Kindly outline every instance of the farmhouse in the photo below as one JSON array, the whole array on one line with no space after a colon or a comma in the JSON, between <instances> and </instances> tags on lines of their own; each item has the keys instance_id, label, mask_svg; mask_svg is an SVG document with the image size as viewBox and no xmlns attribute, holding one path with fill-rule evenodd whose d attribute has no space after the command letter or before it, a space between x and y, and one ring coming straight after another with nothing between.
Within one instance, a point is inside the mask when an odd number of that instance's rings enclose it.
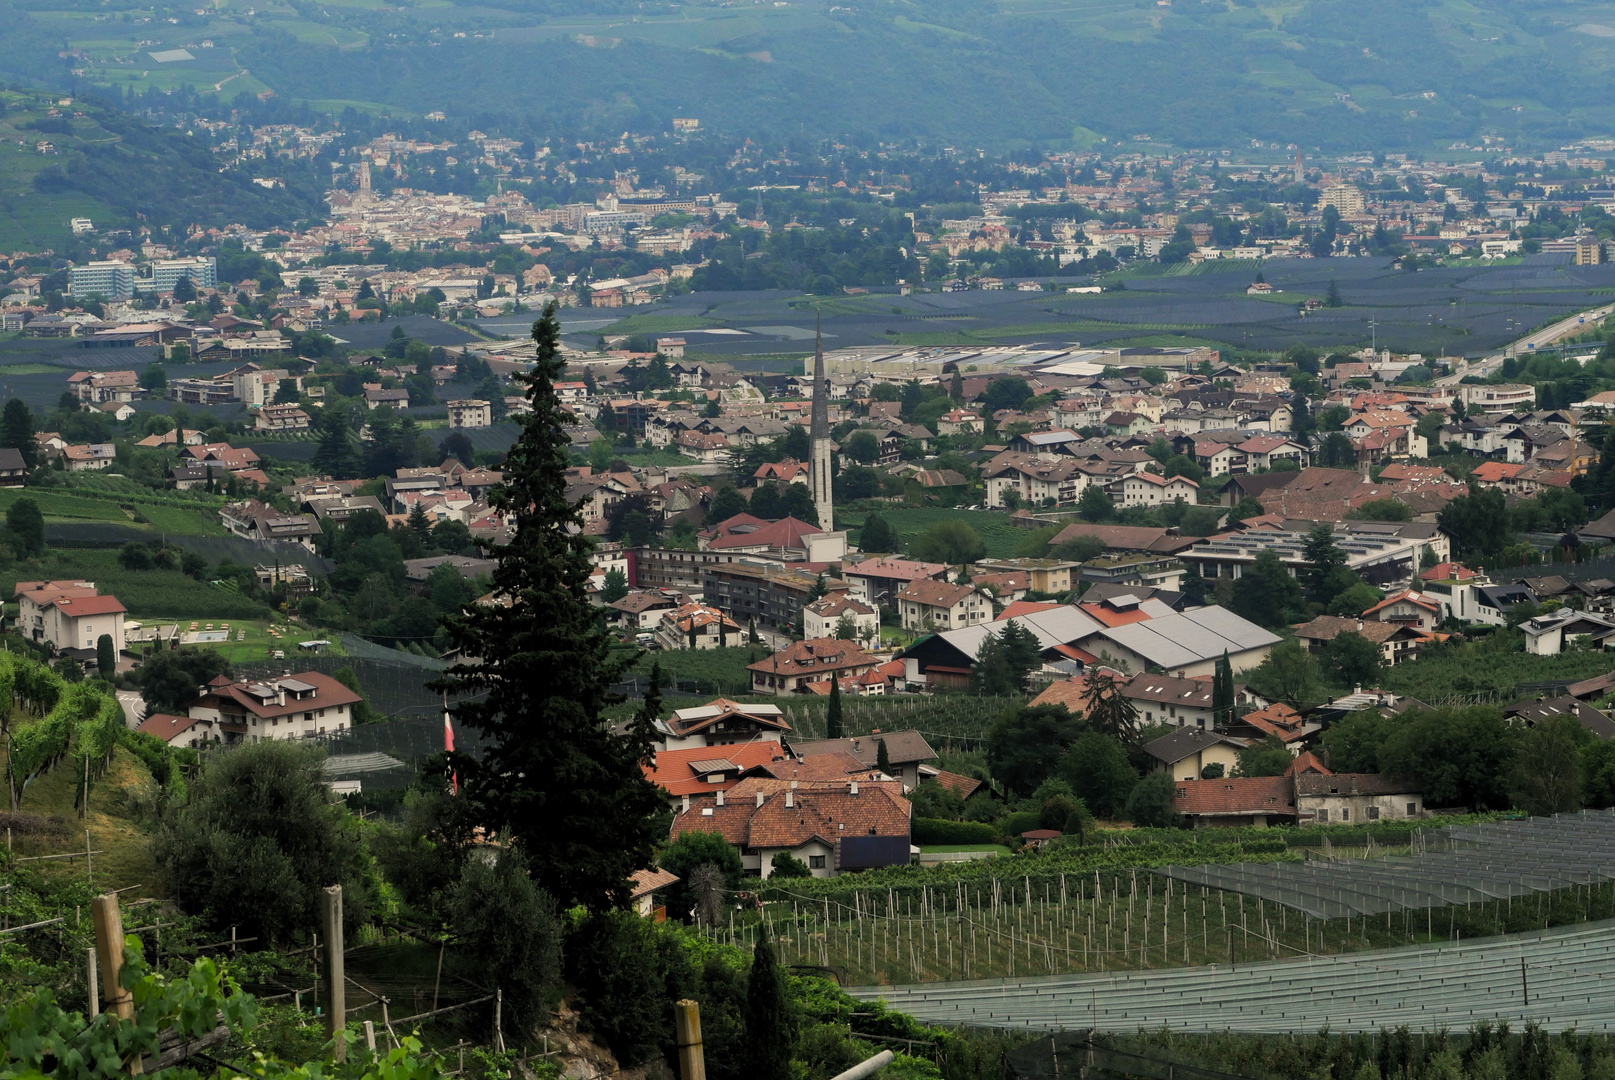
<instances>
[{"instance_id":1,"label":"farmhouse","mask_svg":"<svg viewBox=\"0 0 1615 1080\"><path fill-rule=\"evenodd\" d=\"M125 644L124 622L125 608L114 596L99 594L93 582L65 580L17 582L13 595L19 607L17 628L31 640L48 644L59 650L96 650L100 636L105 635L112 637L115 652L121 652Z\"/></svg>"},{"instance_id":2,"label":"farmhouse","mask_svg":"<svg viewBox=\"0 0 1615 1080\"><path fill-rule=\"evenodd\" d=\"M189 716L212 722L224 741L307 738L349 730L352 720L352 707L364 699L334 678L318 672L308 671L263 681L234 682L222 675L208 683L200 697L187 708Z\"/></svg>"}]
</instances>

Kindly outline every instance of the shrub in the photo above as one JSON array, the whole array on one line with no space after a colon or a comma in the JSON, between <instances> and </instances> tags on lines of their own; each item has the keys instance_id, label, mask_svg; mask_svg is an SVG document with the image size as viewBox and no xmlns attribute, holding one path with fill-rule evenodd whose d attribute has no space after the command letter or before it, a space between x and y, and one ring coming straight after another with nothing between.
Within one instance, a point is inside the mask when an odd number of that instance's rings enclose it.
<instances>
[{"instance_id":1,"label":"shrub","mask_svg":"<svg viewBox=\"0 0 1615 1080\"><path fill-rule=\"evenodd\" d=\"M153 845L155 859L182 911L199 916L217 931L236 925L249 934L280 942L317 925L319 892L328 885L344 885L344 922L353 930L367 921L371 891L355 820L331 801L323 770L323 751L283 740L248 743L212 756L192 786L189 800L168 816Z\"/></svg>"},{"instance_id":2,"label":"shrub","mask_svg":"<svg viewBox=\"0 0 1615 1080\"><path fill-rule=\"evenodd\" d=\"M1039 811L1019 811L1007 815L999 824L1000 833L1009 837L1018 837L1023 833L1041 828L1041 816Z\"/></svg>"},{"instance_id":3,"label":"shrub","mask_svg":"<svg viewBox=\"0 0 1615 1080\"><path fill-rule=\"evenodd\" d=\"M993 842L999 834L991 823L968 821L953 821L942 819L915 817L911 823L911 832L915 845L949 845L984 844Z\"/></svg>"},{"instance_id":4,"label":"shrub","mask_svg":"<svg viewBox=\"0 0 1615 1080\"><path fill-rule=\"evenodd\" d=\"M811 870L805 863L786 852L781 851L772 856L771 863L771 878L791 879L812 877Z\"/></svg>"},{"instance_id":5,"label":"shrub","mask_svg":"<svg viewBox=\"0 0 1615 1080\"><path fill-rule=\"evenodd\" d=\"M481 858L468 859L451 904L452 925L462 944L504 993L505 1006L513 1010L515 1028L534 1026L546 992L558 983L560 973L561 931L553 899L529 878L526 860L518 848L507 848L491 863Z\"/></svg>"}]
</instances>

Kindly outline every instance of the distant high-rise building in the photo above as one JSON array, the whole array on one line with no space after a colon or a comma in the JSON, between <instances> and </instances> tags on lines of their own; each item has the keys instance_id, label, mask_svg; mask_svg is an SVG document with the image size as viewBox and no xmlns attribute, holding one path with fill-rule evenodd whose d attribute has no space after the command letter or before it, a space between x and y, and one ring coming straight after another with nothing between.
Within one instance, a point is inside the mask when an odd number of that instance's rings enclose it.
<instances>
[{"instance_id":1,"label":"distant high-rise building","mask_svg":"<svg viewBox=\"0 0 1615 1080\"><path fill-rule=\"evenodd\" d=\"M127 300L133 297L135 279L132 265L123 261L108 260L104 261L93 261L81 266L74 266L69 271L69 293L76 298L86 298L96 296L106 300Z\"/></svg>"},{"instance_id":2,"label":"distant high-rise building","mask_svg":"<svg viewBox=\"0 0 1615 1080\"><path fill-rule=\"evenodd\" d=\"M822 343L822 326L816 329L814 371L810 417L810 474L811 490L820 528L829 532L833 527L832 475L828 405L829 394Z\"/></svg>"},{"instance_id":3,"label":"distant high-rise building","mask_svg":"<svg viewBox=\"0 0 1615 1080\"><path fill-rule=\"evenodd\" d=\"M211 257L197 258L163 259L153 260L150 264L150 276L137 282L142 291L171 292L181 277L188 277L195 288L217 288L217 261Z\"/></svg>"},{"instance_id":4,"label":"distant high-rise building","mask_svg":"<svg viewBox=\"0 0 1615 1080\"><path fill-rule=\"evenodd\" d=\"M1589 231L1582 231L1577 233L1574 239L1574 265L1598 265L1604 262L1604 248L1602 243L1595 234Z\"/></svg>"}]
</instances>

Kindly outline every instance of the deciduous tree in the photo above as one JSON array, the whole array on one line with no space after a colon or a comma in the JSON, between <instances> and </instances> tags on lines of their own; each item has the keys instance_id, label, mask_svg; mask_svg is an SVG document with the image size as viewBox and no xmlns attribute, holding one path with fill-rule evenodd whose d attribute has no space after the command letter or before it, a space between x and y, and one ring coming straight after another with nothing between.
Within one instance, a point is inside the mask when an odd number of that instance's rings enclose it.
<instances>
[{"instance_id":1,"label":"deciduous tree","mask_svg":"<svg viewBox=\"0 0 1615 1080\"><path fill-rule=\"evenodd\" d=\"M1088 730L1076 736L1059 760L1058 773L1088 808L1100 818L1115 819L1123 815L1128 797L1139 780L1129 760L1126 748L1115 738Z\"/></svg>"},{"instance_id":2,"label":"deciduous tree","mask_svg":"<svg viewBox=\"0 0 1615 1080\"><path fill-rule=\"evenodd\" d=\"M1516 805L1532 815L1545 816L1579 810L1583 804L1583 770L1580 747L1593 739L1574 716L1556 716L1539 720L1534 727L1520 738L1512 779L1512 793Z\"/></svg>"},{"instance_id":3,"label":"deciduous tree","mask_svg":"<svg viewBox=\"0 0 1615 1080\"><path fill-rule=\"evenodd\" d=\"M1323 669L1337 685L1349 688L1372 685L1383 666L1383 650L1379 644L1354 631L1343 631L1323 649L1321 656Z\"/></svg>"},{"instance_id":4,"label":"deciduous tree","mask_svg":"<svg viewBox=\"0 0 1615 1080\"><path fill-rule=\"evenodd\" d=\"M1378 751L1378 762L1383 773L1412 777L1422 785L1426 803L1434 807L1463 806L1479 809L1499 809L1509 806L1509 773L1515 759L1515 738L1498 709L1486 705L1461 708L1445 708L1406 714Z\"/></svg>"},{"instance_id":5,"label":"deciduous tree","mask_svg":"<svg viewBox=\"0 0 1615 1080\"><path fill-rule=\"evenodd\" d=\"M357 821L331 799L323 768L323 750L300 742L265 740L239 746L210 757L202 773L190 783L188 800L167 815L153 844L153 854L180 908L216 929L238 926L245 935L283 942L317 924L319 894L329 884L344 886L344 920L352 927L365 923L371 900Z\"/></svg>"},{"instance_id":6,"label":"deciduous tree","mask_svg":"<svg viewBox=\"0 0 1615 1080\"><path fill-rule=\"evenodd\" d=\"M20 554L31 556L43 554L45 544L43 515L34 499L25 496L20 498L9 507L6 514L6 524Z\"/></svg>"}]
</instances>

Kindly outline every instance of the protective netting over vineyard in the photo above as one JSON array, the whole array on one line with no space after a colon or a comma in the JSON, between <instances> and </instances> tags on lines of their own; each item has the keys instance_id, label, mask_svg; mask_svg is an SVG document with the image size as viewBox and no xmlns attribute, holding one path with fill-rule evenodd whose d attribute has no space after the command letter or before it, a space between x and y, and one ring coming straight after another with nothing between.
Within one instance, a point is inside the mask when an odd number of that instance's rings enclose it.
<instances>
[{"instance_id":1,"label":"protective netting over vineyard","mask_svg":"<svg viewBox=\"0 0 1615 1080\"><path fill-rule=\"evenodd\" d=\"M1142 1028L1194 1032L1315 1032L1326 1027L1336 1032L1373 1031L1405 1024L1414 1031L1461 1030L1479 1021L1538 1022L1546 1029L1606 1033L1615 1029L1615 981L1607 977L1615 958L1615 937L1608 922L1536 933L1426 946L1248 964L1197 966L1163 970L847 988L854 997L884 1000L888 1006L932 1024L1051 1030L1091 1029L1103 1032L1135 1032Z\"/></svg>"},{"instance_id":2,"label":"protective netting over vineyard","mask_svg":"<svg viewBox=\"0 0 1615 1080\"><path fill-rule=\"evenodd\" d=\"M1160 867L1154 872L1184 882L1261 898L1319 918L1338 918L1518 899L1568 888L1615 881L1615 809L1417 831L1410 856L1387 858Z\"/></svg>"}]
</instances>

